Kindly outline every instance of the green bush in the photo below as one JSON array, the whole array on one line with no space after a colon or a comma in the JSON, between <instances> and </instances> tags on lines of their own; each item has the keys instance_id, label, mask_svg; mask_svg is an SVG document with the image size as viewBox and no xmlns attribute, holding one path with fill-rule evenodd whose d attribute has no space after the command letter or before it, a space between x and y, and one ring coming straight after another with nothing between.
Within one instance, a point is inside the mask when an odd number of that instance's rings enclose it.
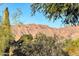
<instances>
[{"instance_id":1,"label":"green bush","mask_svg":"<svg viewBox=\"0 0 79 59\"><path fill-rule=\"evenodd\" d=\"M60 55L69 55L63 51L63 49L62 49L62 43L59 43L57 42L57 38L55 38L56 36L54 38L49 36L47 36L45 34L40 33L36 35L36 37L33 40L31 39L32 37L31 35L24 35L19 40L17 43L19 42L21 42L21 45L19 46L19 44L17 45L18 48L14 50L14 54L13 55L18 55L18 56L60 56ZM29 37L29 38L28 38ZM28 38L28 39L27 38Z\"/></svg>"},{"instance_id":2,"label":"green bush","mask_svg":"<svg viewBox=\"0 0 79 59\"><path fill-rule=\"evenodd\" d=\"M13 55L22 56L22 55L26 55L26 51L30 50L29 49L27 50L28 45L30 45L33 38L31 34L27 35L28 34L24 34L23 36L20 37L22 38L18 39L20 40L14 43L17 48L15 49L14 50ZM15 48L15 47L14 46L14 48Z\"/></svg>"},{"instance_id":3,"label":"green bush","mask_svg":"<svg viewBox=\"0 0 79 59\"><path fill-rule=\"evenodd\" d=\"M73 55L76 56L74 55L79 56L79 39L75 39L73 40L72 38L71 40L67 40L65 43L64 50L68 52L69 55Z\"/></svg>"}]
</instances>

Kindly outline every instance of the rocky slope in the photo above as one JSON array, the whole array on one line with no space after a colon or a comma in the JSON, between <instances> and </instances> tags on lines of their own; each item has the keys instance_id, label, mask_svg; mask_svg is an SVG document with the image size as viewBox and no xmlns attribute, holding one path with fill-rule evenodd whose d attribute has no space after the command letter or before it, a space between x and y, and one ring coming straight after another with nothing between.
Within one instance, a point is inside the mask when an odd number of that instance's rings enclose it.
<instances>
[{"instance_id":1,"label":"rocky slope","mask_svg":"<svg viewBox=\"0 0 79 59\"><path fill-rule=\"evenodd\" d=\"M26 25L22 25L18 26L19 25L13 26L12 27L12 32L15 36L15 40L16 38L17 40L24 34L29 34L29 33L33 35L34 38L36 34L40 32L46 34L48 36L52 36L57 35L58 37L65 38L65 39L68 38L79 38L79 26L73 26L61 28L53 28L49 27L46 25L30 24Z\"/></svg>"}]
</instances>

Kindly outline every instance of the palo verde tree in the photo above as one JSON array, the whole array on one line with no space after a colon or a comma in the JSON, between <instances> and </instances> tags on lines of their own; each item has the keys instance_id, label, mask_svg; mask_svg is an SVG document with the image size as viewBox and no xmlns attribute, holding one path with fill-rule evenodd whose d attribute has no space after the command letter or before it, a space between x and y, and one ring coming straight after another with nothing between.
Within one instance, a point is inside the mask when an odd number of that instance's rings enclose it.
<instances>
[{"instance_id":1,"label":"palo verde tree","mask_svg":"<svg viewBox=\"0 0 79 59\"><path fill-rule=\"evenodd\" d=\"M62 18L62 23L64 24L77 25L79 24L79 18L78 20L79 14L79 4L78 3L74 4L76 3L35 3L31 5L32 11L32 15L34 15L38 10L38 12L42 12L44 15L46 17L51 20L53 17L53 21L57 20L58 18Z\"/></svg>"}]
</instances>

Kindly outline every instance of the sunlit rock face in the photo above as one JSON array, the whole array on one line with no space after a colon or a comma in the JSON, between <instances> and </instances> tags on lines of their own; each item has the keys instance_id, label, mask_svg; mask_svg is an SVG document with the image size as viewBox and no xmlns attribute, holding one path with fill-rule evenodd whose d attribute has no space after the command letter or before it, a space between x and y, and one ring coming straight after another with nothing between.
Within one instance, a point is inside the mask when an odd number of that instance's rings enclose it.
<instances>
[{"instance_id":1,"label":"sunlit rock face","mask_svg":"<svg viewBox=\"0 0 79 59\"><path fill-rule=\"evenodd\" d=\"M46 35L50 36L54 35L53 31L54 33L54 29L49 27L46 25L40 25L32 24L28 24L30 25L25 25L17 26L19 25L15 26L12 26L12 32L15 36L17 40L18 39L24 34L32 34L32 35L34 38L36 34L41 32L42 33L46 34Z\"/></svg>"},{"instance_id":2,"label":"sunlit rock face","mask_svg":"<svg viewBox=\"0 0 79 59\"><path fill-rule=\"evenodd\" d=\"M55 35L59 37L59 38L63 38L68 39L72 38L76 39L74 38L79 38L79 26L72 26L61 28L53 28L49 27L46 25L30 24L26 25L19 25L21 26L16 25L12 26L12 32L15 36L15 40L16 38L17 40L24 34L29 34L29 33L33 35L34 38L36 34L40 32L46 34L48 36L52 36L53 37Z\"/></svg>"}]
</instances>

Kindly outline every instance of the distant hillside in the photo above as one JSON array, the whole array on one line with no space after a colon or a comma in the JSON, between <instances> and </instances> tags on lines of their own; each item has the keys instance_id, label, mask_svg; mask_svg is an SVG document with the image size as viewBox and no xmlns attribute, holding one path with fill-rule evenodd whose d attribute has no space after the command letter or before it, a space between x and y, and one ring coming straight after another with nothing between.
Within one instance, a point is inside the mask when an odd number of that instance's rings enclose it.
<instances>
[{"instance_id":1,"label":"distant hillside","mask_svg":"<svg viewBox=\"0 0 79 59\"><path fill-rule=\"evenodd\" d=\"M73 26L61 28L53 28L49 27L46 25L41 25L33 24L30 24L26 25L19 25L21 26L16 25L12 26L12 33L16 36L14 37L18 40L23 34L29 34L29 33L33 35L34 38L36 34L40 32L46 34L48 36L52 36L53 38L54 34L61 38L66 38L64 39L69 38L79 38L79 26Z\"/></svg>"}]
</instances>

